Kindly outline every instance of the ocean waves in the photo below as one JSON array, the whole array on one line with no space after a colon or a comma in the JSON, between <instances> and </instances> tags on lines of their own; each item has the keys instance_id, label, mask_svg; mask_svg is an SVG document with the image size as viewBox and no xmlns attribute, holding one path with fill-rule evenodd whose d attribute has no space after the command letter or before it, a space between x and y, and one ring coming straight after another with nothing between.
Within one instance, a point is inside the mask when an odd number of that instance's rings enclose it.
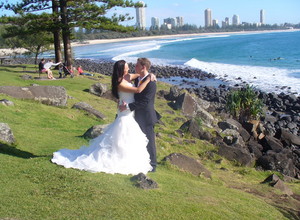
<instances>
[{"instance_id":1,"label":"ocean waves","mask_svg":"<svg viewBox=\"0 0 300 220\"><path fill-rule=\"evenodd\" d=\"M284 92L295 93L300 94L300 69L284 69L273 67L250 66L244 65L236 65L219 63L211 62L204 62L193 58L185 63L184 62L184 66L194 68L200 69L203 71L217 75L217 78L225 81L231 84L231 85L240 84L244 82L253 86L263 91L269 92L273 92L277 93Z\"/></svg>"}]
</instances>

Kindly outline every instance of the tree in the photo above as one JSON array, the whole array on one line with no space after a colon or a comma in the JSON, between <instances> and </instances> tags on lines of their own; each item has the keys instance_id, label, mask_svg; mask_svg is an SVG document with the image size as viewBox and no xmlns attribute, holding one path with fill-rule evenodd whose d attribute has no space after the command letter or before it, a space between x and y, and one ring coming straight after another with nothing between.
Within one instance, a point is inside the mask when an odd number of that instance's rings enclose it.
<instances>
[{"instance_id":1,"label":"tree","mask_svg":"<svg viewBox=\"0 0 300 220\"><path fill-rule=\"evenodd\" d=\"M27 49L29 53L31 53L35 55L35 64L37 64L38 55L43 52L50 50L53 39L50 33L45 32L39 33L38 37L35 37L37 36L31 34L27 34L27 31L25 26L21 26L17 27L13 26L8 26L7 28L6 26L6 31L3 35L3 36L6 40L5 41L6 45L8 45L13 48L19 48L21 47Z\"/></svg>"},{"instance_id":2,"label":"tree","mask_svg":"<svg viewBox=\"0 0 300 220\"><path fill-rule=\"evenodd\" d=\"M83 27L89 29L95 28L99 29L125 32L126 31L133 31L134 27L125 27L119 24L119 22L132 19L129 14L121 15L114 14L111 18L105 16L109 10L115 7L139 7L143 5L140 3L133 3L132 0L93 0L89 1L85 0L23 0L19 3L11 4L2 2L0 5L13 12L20 17L15 17L11 20L17 20L22 23L25 19L29 25L33 20L27 20L30 16L35 16L35 19L39 21L39 24L36 24L34 31L52 31L54 35L55 50L58 50L58 34L62 29L62 37L64 48L64 58L67 65L72 65L72 60L71 45L72 31L74 27ZM19 25L19 24L12 22L11 25Z\"/></svg>"}]
</instances>

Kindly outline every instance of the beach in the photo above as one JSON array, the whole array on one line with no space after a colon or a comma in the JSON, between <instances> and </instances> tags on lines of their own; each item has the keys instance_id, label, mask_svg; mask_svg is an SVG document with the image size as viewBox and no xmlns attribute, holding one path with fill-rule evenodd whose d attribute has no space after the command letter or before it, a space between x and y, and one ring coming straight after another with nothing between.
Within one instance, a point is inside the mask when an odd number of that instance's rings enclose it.
<instances>
[{"instance_id":1,"label":"beach","mask_svg":"<svg viewBox=\"0 0 300 220\"><path fill-rule=\"evenodd\" d=\"M23 48L13 48L15 49L10 48L8 49L0 49L0 57L11 56L22 54L23 54L29 51Z\"/></svg>"},{"instance_id":2,"label":"beach","mask_svg":"<svg viewBox=\"0 0 300 220\"><path fill-rule=\"evenodd\" d=\"M165 35L148 36L140 37L121 38L111 39L105 39L87 40L83 42L73 42L71 43L72 47L76 47L90 45L98 44L113 43L118 42L133 41L150 40L157 39L161 39L183 37L193 37L209 35L221 35L228 34L259 33L264 33L281 32L285 32L300 31L300 30L296 29L289 29L285 30L276 30L254 31L250 31L228 32L215 32L199 33L187 34ZM25 53L29 51L23 48L6 48L4 49L0 49L0 57L9 56L13 56Z\"/></svg>"},{"instance_id":3,"label":"beach","mask_svg":"<svg viewBox=\"0 0 300 220\"><path fill-rule=\"evenodd\" d=\"M275 30L255 31L249 31L229 32L212 32L202 33L186 34L166 35L149 36L141 37L120 38L112 39L105 39L87 40L82 43L83 42L73 42L72 45L74 47L89 45L97 44L114 43L116 42L133 41L147 40L160 39L172 38L181 37L193 37L209 35L215 35L234 34L253 33L264 33L281 32L285 32L300 31L300 30L296 29L290 29L286 30Z\"/></svg>"}]
</instances>

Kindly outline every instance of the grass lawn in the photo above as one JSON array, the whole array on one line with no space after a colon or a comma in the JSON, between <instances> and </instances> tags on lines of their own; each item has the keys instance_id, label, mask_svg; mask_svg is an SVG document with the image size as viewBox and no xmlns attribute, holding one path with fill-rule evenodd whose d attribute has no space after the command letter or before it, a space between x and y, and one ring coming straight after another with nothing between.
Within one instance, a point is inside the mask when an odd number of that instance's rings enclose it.
<instances>
[{"instance_id":1,"label":"grass lawn","mask_svg":"<svg viewBox=\"0 0 300 220\"><path fill-rule=\"evenodd\" d=\"M299 208L300 201L294 197L288 196L266 185L259 183L272 173L268 171L258 171L253 168L241 167L224 159L221 164L213 162L220 156L214 154L215 159L208 159L207 152L216 152L216 147L204 141L194 139L187 133L182 139L175 132L186 119L180 112L172 110L164 99L160 98L156 99L156 109L161 113L164 125L157 125L155 129L161 134L157 139L158 162L171 153L177 152L196 158L212 172L212 179L207 179L202 176L194 176L177 168L169 163L161 162L157 168L157 172L146 175L158 183L160 189L150 190L143 190L135 187L129 176L116 174L94 173L64 168L51 163L52 153L62 148L76 149L83 145L89 144L87 140L80 136L93 125L111 123L114 119L116 112L116 103L112 101L91 94L86 92L93 83L100 82L110 84L110 78L106 76L93 80L87 77L77 77L58 80L21 80L20 75L26 74L37 76L34 65L27 65L27 72L20 66L0 66L0 86L30 86L31 84L64 86L70 98L66 107L56 107L44 105L32 100L22 100L0 94L0 99L7 99L14 102L14 106L8 106L0 105L0 122L9 124L13 132L17 142L14 146L6 145L0 146L0 219L133 219L297 219L296 213ZM105 120L98 119L81 111L71 108L73 104L81 101L89 104L107 116ZM287 184L299 198L300 194L300 184L296 182ZM158 90L169 90L169 85L158 81ZM187 141L193 139L194 143Z\"/></svg>"}]
</instances>

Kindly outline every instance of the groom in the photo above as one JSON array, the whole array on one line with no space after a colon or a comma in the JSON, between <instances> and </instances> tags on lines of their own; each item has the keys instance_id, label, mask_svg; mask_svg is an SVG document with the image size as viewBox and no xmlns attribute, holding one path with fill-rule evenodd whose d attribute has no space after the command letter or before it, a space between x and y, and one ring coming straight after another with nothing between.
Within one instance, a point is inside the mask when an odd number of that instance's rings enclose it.
<instances>
[{"instance_id":1,"label":"groom","mask_svg":"<svg viewBox=\"0 0 300 220\"><path fill-rule=\"evenodd\" d=\"M156 156L155 136L154 129L154 124L158 121L155 109L154 108L154 103L156 91L156 81L150 81L147 85L145 89L140 93L136 93L134 97L135 98L135 102L128 104L124 103L118 107L122 111L128 109L135 112L135 119L139 125L141 129L146 135L149 141L147 146L148 154L149 152L151 162L150 163L153 168L151 172L155 172L157 163ZM137 86L144 80L148 77L150 77L149 71L151 64L150 60L146 58L138 58L135 68L136 73L140 74L140 77L135 80L135 85Z\"/></svg>"}]
</instances>

